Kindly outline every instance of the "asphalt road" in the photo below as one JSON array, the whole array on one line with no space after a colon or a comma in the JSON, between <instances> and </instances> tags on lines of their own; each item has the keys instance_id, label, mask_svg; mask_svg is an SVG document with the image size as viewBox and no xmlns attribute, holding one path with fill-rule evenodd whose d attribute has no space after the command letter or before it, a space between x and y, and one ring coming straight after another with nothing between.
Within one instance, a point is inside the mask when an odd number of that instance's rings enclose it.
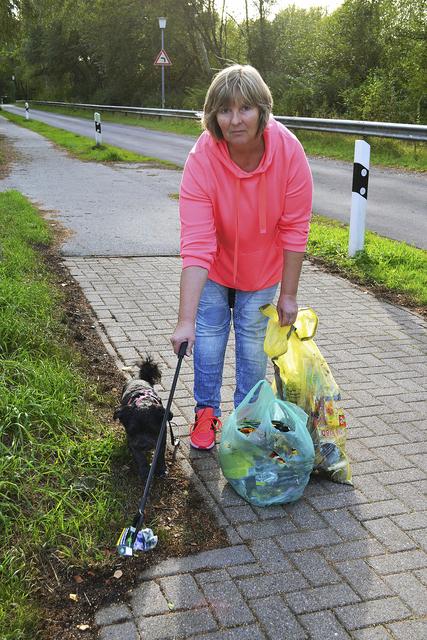
<instances>
[{"instance_id":1,"label":"asphalt road","mask_svg":"<svg viewBox=\"0 0 427 640\"><path fill-rule=\"evenodd\" d=\"M0 191L15 189L22 193L41 210L45 212L46 218L60 223L67 232L60 250L66 256L100 256L105 257L179 255L179 220L177 199L170 196L178 192L181 175L180 171L137 163L106 163L84 162L71 156L48 140L26 128L18 126L0 116L0 137L5 136L14 151L11 163L4 175L0 176Z\"/></svg>"},{"instance_id":2,"label":"asphalt road","mask_svg":"<svg viewBox=\"0 0 427 640\"><path fill-rule=\"evenodd\" d=\"M418 173L383 169L371 166L369 185L367 216L366 220L367 228L384 236L403 241L427 250L427 175ZM103 142L153 157L171 161L182 166L194 142L193 137L149 130L139 127L105 122L102 127ZM348 223L350 216L352 173L352 161L348 163L321 158L309 157L314 180L314 212ZM92 120L33 110L30 118L45 122L53 126L91 137L94 137L94 125ZM2 106L10 112L24 114L24 109L13 106Z\"/></svg>"}]
</instances>

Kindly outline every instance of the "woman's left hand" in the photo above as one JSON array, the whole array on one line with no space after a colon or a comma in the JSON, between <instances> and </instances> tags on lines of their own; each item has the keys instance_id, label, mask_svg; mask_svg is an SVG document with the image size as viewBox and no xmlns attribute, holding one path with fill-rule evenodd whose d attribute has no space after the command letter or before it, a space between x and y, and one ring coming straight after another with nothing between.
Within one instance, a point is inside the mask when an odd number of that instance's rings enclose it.
<instances>
[{"instance_id":1,"label":"woman's left hand","mask_svg":"<svg viewBox=\"0 0 427 640\"><path fill-rule=\"evenodd\" d=\"M280 326L288 326L292 325L295 321L297 316L298 310L298 306L297 302L296 295L287 294L281 293L278 300L277 305L277 309L279 320Z\"/></svg>"}]
</instances>

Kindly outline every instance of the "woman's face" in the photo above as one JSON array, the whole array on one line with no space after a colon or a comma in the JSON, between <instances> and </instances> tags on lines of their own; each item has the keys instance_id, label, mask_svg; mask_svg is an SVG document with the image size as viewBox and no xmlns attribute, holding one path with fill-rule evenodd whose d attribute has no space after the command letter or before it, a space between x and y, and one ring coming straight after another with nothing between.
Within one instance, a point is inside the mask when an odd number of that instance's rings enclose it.
<instances>
[{"instance_id":1,"label":"woman's face","mask_svg":"<svg viewBox=\"0 0 427 640\"><path fill-rule=\"evenodd\" d=\"M235 102L228 106L220 109L217 114L217 121L226 142L232 145L243 145L251 143L257 138L257 133L259 125L259 108L253 105L251 106L243 103L239 104Z\"/></svg>"}]
</instances>

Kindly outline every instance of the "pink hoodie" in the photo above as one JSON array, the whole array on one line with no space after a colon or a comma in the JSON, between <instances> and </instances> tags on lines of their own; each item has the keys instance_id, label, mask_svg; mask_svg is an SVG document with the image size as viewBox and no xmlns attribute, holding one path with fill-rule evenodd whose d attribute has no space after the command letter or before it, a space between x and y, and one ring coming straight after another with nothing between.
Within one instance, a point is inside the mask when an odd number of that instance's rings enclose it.
<instances>
[{"instance_id":1,"label":"pink hoodie","mask_svg":"<svg viewBox=\"0 0 427 640\"><path fill-rule=\"evenodd\" d=\"M269 287L281 280L283 264L283 249L304 253L306 247L312 203L312 176L303 148L295 136L281 124L271 118L264 132L265 152L257 168L251 172L245 172L231 160L225 140L217 141L207 132L203 133L196 142L186 161L180 189L181 252L183 267L198 266L208 269L210 279L227 287L250 291Z\"/></svg>"}]
</instances>

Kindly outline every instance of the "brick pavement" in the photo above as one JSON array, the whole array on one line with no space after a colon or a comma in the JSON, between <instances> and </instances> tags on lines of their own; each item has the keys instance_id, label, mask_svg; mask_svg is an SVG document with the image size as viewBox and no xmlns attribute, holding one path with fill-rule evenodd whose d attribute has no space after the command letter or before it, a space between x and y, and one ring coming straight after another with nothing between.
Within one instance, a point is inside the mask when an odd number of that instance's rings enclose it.
<instances>
[{"instance_id":1,"label":"brick pavement","mask_svg":"<svg viewBox=\"0 0 427 640\"><path fill-rule=\"evenodd\" d=\"M169 558L143 573L128 600L97 612L96 619L101 640L146 640L167 639L222 640L295 639L416 640L426 638L427 564L426 454L427 450L425 324L419 316L380 301L347 281L324 273L308 263L304 264L299 304L313 306L320 318L317 341L341 387L349 428L348 451L352 461L354 488L312 478L302 499L294 504L260 509L248 505L227 486L216 461L216 452L197 452L188 447L187 426L193 413L191 362L184 362L173 406L182 442L180 460L187 473L192 476L207 503L227 531L230 547L181 558ZM116 355L126 366L133 366L141 355L150 352L163 365L163 397L167 398L176 362L168 341L177 315L180 261L177 257L147 258L67 258L65 262L87 296ZM224 376L223 413L232 409L233 364L232 341L227 352Z\"/></svg>"}]
</instances>

